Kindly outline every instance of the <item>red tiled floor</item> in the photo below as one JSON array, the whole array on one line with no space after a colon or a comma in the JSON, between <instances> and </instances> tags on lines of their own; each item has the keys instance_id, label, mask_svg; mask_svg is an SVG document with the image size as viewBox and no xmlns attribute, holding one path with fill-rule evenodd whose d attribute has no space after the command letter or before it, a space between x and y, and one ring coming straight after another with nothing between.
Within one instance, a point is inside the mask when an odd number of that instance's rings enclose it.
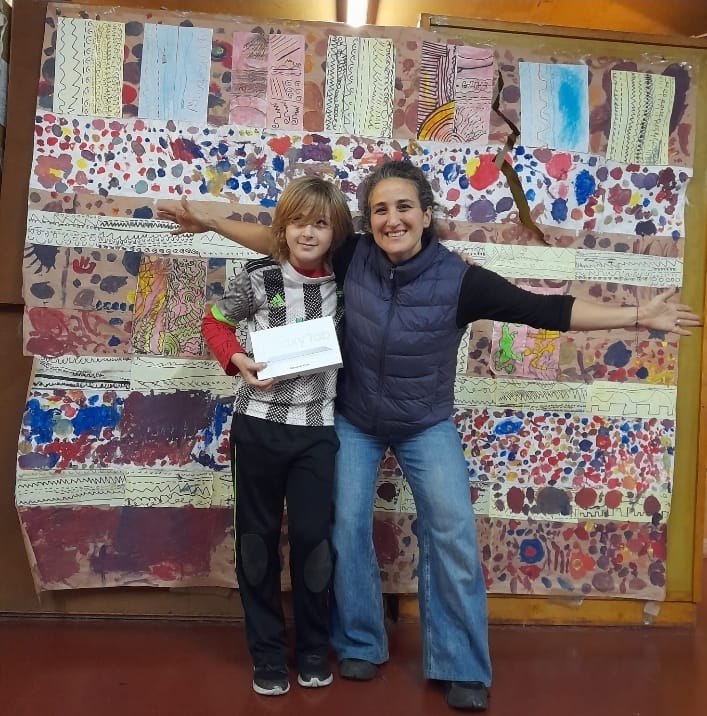
<instances>
[{"instance_id":1,"label":"red tiled floor","mask_svg":"<svg viewBox=\"0 0 707 716\"><path fill-rule=\"evenodd\" d=\"M314 690L301 688L294 683L289 694L278 698L255 696L250 687L250 666L241 625L191 622L88 620L13 620L0 622L0 715L5 716L85 716L144 715L299 714L335 716L398 716L449 714L440 687L422 680L418 624L404 623L391 626L391 658L373 683L354 683L336 679L331 687ZM707 712L707 608L703 602L697 628L491 627L491 644L495 675L488 716L595 716L704 716Z\"/></svg>"}]
</instances>

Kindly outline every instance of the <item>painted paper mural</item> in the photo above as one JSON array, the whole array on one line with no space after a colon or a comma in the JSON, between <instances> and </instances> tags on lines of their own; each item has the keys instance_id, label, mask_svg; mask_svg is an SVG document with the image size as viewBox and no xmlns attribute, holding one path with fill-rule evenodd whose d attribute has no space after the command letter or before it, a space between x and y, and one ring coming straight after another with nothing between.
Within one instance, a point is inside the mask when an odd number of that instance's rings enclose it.
<instances>
[{"instance_id":1,"label":"painted paper mural","mask_svg":"<svg viewBox=\"0 0 707 716\"><path fill-rule=\"evenodd\" d=\"M461 140L467 143L483 145L487 142L494 85L495 61L493 53L489 48L480 48L436 42L423 41L420 61L419 94L418 102L417 135L420 139L444 141Z\"/></svg>"},{"instance_id":2,"label":"painted paper mural","mask_svg":"<svg viewBox=\"0 0 707 716\"><path fill-rule=\"evenodd\" d=\"M196 122L202 124L206 123L210 57L212 42L212 32L210 28L177 27L147 23L144 28L144 35L138 105L138 115L145 118L170 119Z\"/></svg>"},{"instance_id":3,"label":"painted paper mural","mask_svg":"<svg viewBox=\"0 0 707 716\"><path fill-rule=\"evenodd\" d=\"M656 164L665 165L668 160L668 139L670 118L673 110L675 95L675 78L668 76L614 70L611 75L612 111L607 158L618 162Z\"/></svg>"},{"instance_id":4,"label":"painted paper mural","mask_svg":"<svg viewBox=\"0 0 707 716\"><path fill-rule=\"evenodd\" d=\"M190 197L218 216L270 225L277 200L290 179L307 174L320 174L340 187L358 221L358 185L385 158L407 159L428 173L438 208L438 223L448 247L538 293L567 293L615 305L640 305L663 289L682 286L686 195L692 173L695 110L693 68L643 58L639 63L619 57L552 57L543 48L473 47L420 29L258 21L194 14L49 4L38 91L24 258L24 348L36 358L18 441L16 501L37 590L138 585L234 587L232 510L234 499L228 448L234 384L211 358L199 332L201 317L252 253L213 233L173 236L171 223L154 218L156 201ZM657 600L665 597L665 558L673 479L678 343L661 333L629 330L557 333L480 320L467 330L459 347L454 419L464 447L487 587L490 593L626 597ZM393 453L381 460L373 532L385 590L398 593L416 591L418 559L414 498ZM512 192L507 176L517 177L521 192ZM282 534L284 565L287 561L286 518Z\"/></svg>"},{"instance_id":5,"label":"painted paper mural","mask_svg":"<svg viewBox=\"0 0 707 716\"><path fill-rule=\"evenodd\" d=\"M395 73L393 43L388 39L329 36L326 61L325 130L337 133L360 134L373 137L388 137L392 135L393 88L395 81Z\"/></svg>"},{"instance_id":6,"label":"painted paper mural","mask_svg":"<svg viewBox=\"0 0 707 716\"><path fill-rule=\"evenodd\" d=\"M250 32L234 32L233 37L233 64L229 118L229 123L257 128L302 130L303 126L304 104L304 58L305 44L304 37L299 35L266 35Z\"/></svg>"},{"instance_id":7,"label":"painted paper mural","mask_svg":"<svg viewBox=\"0 0 707 716\"><path fill-rule=\"evenodd\" d=\"M588 68L585 64L573 65L519 62L521 90L522 119L521 138L524 145L532 147L543 147L568 151L588 152L589 113L587 92L588 86Z\"/></svg>"},{"instance_id":8,"label":"painted paper mural","mask_svg":"<svg viewBox=\"0 0 707 716\"><path fill-rule=\"evenodd\" d=\"M60 17L57 19L56 52L57 70L54 97L54 110L60 112L117 117L121 116L122 65L124 38L124 27L122 23Z\"/></svg>"}]
</instances>

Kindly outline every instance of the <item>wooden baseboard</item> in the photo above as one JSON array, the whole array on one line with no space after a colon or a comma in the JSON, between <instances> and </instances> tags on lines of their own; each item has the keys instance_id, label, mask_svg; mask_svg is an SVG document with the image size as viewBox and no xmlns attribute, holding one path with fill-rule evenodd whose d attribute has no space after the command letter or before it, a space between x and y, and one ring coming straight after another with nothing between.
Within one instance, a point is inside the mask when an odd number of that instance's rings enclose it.
<instances>
[{"instance_id":1,"label":"wooden baseboard","mask_svg":"<svg viewBox=\"0 0 707 716\"><path fill-rule=\"evenodd\" d=\"M489 622L494 624L543 625L617 625L692 626L696 623L697 607L696 603L678 601L652 602L624 599L585 599L573 600L557 598L517 597L495 595L488 598ZM401 619L419 620L419 609L415 596L400 596L399 615Z\"/></svg>"}]
</instances>

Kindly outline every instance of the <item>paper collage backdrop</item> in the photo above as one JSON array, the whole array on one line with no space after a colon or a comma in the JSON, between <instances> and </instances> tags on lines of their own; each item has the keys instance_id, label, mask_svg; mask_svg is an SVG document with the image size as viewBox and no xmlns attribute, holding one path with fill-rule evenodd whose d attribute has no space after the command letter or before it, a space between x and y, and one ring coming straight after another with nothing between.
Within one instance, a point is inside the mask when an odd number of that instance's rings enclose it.
<instances>
[{"instance_id":1,"label":"paper collage backdrop","mask_svg":"<svg viewBox=\"0 0 707 716\"><path fill-rule=\"evenodd\" d=\"M233 585L232 487L228 451L233 385L209 355L198 331L201 317L250 254L215 234L170 236L171 224L155 219L155 201L188 196L229 217L268 224L279 195L291 177L319 173L339 185L355 212L358 183L385 157L406 158L426 170L439 204L439 223L450 246L533 291L589 297L615 305L635 305L682 281L686 187L692 172L694 105L693 68L644 57L640 63L611 57L585 57L569 63L533 51L470 46L413 28L349 28L335 24L268 22L209 15L49 5L38 94L24 267L24 346L36 359L19 438L16 502L38 589L139 585ZM678 344L661 333L629 330L563 334L480 320L467 332L459 351L455 417L468 461L487 588L494 593L665 598L666 521L671 510ZM418 559L414 501L392 454L381 461L374 525L375 540L386 591L415 592ZM544 240L521 223L519 207L499 166L504 162L514 170L529 214ZM518 141L506 146L513 124L521 129Z\"/></svg>"}]
</instances>

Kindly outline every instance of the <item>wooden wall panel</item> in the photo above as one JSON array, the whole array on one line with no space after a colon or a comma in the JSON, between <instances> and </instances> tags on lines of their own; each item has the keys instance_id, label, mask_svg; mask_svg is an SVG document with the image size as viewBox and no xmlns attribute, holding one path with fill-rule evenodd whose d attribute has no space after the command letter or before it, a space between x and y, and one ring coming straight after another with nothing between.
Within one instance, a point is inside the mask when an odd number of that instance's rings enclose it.
<instances>
[{"instance_id":1,"label":"wooden wall panel","mask_svg":"<svg viewBox=\"0 0 707 716\"><path fill-rule=\"evenodd\" d=\"M707 32L707 4L702 0L604 0L594 0L587 2L571 0L444 0L437 2L426 0L379 0L376 22L381 25L396 25L417 26L421 14L433 12L440 15L518 23L527 23L593 29L669 35L696 35Z\"/></svg>"},{"instance_id":2,"label":"wooden wall panel","mask_svg":"<svg viewBox=\"0 0 707 716\"><path fill-rule=\"evenodd\" d=\"M33 150L33 132L36 101L36 90L39 73L47 0L26 0L15 4L12 16L6 133L6 142L3 172L4 179L0 193L0 232L3 250L3 260L0 264L0 304L21 304L21 261L26 225L26 213L30 168Z\"/></svg>"},{"instance_id":3,"label":"wooden wall panel","mask_svg":"<svg viewBox=\"0 0 707 716\"><path fill-rule=\"evenodd\" d=\"M105 6L136 6L136 7L218 14L233 16L258 17L276 19L292 19L308 21L337 21L337 0L260 0L256 3L245 0L124 0L120 2L113 0L91 0L91 4Z\"/></svg>"}]
</instances>

